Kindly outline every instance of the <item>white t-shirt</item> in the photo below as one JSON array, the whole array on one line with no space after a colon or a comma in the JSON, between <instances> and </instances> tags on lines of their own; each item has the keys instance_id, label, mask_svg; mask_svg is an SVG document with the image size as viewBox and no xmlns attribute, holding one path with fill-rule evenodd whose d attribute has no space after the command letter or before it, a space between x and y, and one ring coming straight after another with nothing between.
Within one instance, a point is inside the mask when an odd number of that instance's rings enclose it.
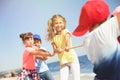
<instances>
[{"instance_id":1,"label":"white t-shirt","mask_svg":"<svg viewBox=\"0 0 120 80\"><path fill-rule=\"evenodd\" d=\"M88 57L90 61L94 64L99 64L99 62L100 62L104 59L110 59L111 56L114 55L115 51L116 51L117 47L119 44L117 40L117 38L120 34L119 26L118 24L117 17L112 17L114 18L111 18L102 24L96 29L88 34L85 39L84 42L84 47L86 51Z\"/></svg>"},{"instance_id":2,"label":"white t-shirt","mask_svg":"<svg viewBox=\"0 0 120 80\"><path fill-rule=\"evenodd\" d=\"M46 62L38 59L36 59L35 63L37 72L40 73L44 72L49 70L48 66ZM42 47L41 48L41 49L46 50L46 48Z\"/></svg>"}]
</instances>

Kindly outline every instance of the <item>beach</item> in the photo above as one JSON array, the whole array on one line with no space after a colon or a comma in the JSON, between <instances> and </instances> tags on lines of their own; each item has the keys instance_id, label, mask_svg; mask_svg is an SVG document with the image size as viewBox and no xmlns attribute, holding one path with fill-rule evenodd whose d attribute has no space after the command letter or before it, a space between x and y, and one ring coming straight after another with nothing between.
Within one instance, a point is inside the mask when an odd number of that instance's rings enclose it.
<instances>
[{"instance_id":1,"label":"beach","mask_svg":"<svg viewBox=\"0 0 120 80\"><path fill-rule=\"evenodd\" d=\"M80 76L81 80L93 80L93 79L95 75L94 73L81 73ZM1 78L0 80L16 80L18 78L16 77L12 77L8 78ZM54 74L56 75L53 75L55 80L60 80L59 74ZM72 80L72 76L71 77L70 75L69 80Z\"/></svg>"}]
</instances>

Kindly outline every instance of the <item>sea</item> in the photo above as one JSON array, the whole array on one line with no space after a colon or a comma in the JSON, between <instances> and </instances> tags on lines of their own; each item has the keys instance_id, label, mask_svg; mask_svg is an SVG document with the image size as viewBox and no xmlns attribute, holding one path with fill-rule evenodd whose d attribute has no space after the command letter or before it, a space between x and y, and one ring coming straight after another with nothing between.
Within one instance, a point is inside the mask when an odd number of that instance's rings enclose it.
<instances>
[{"instance_id":1,"label":"sea","mask_svg":"<svg viewBox=\"0 0 120 80\"><path fill-rule=\"evenodd\" d=\"M80 65L80 72L83 73L93 73L93 65L88 59L86 55L82 55L84 56L78 56L79 61ZM58 60L57 62L53 62L48 64L48 66L50 70L53 74L59 73L60 69L60 64Z\"/></svg>"}]
</instances>

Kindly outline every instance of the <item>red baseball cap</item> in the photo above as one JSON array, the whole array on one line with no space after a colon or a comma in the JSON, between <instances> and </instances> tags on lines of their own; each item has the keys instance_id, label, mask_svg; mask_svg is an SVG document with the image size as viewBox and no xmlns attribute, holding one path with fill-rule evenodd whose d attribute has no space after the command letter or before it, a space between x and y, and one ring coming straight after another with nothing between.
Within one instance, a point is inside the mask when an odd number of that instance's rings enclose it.
<instances>
[{"instance_id":1,"label":"red baseball cap","mask_svg":"<svg viewBox=\"0 0 120 80\"><path fill-rule=\"evenodd\" d=\"M109 7L104 0L88 0L83 6L81 10L81 14L79 20L79 25L78 26L73 33L73 35L77 36L81 36L88 32L91 27L95 24L99 22L103 22L109 15L110 11L109 12Z\"/></svg>"}]
</instances>

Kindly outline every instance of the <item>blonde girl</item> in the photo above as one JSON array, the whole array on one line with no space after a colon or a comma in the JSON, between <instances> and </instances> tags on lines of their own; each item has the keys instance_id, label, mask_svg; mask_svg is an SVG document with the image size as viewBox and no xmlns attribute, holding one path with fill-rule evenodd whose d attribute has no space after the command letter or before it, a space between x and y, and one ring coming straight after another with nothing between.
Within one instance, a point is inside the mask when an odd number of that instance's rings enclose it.
<instances>
[{"instance_id":1,"label":"blonde girl","mask_svg":"<svg viewBox=\"0 0 120 80\"><path fill-rule=\"evenodd\" d=\"M59 54L58 55L58 57L60 61L60 80L68 80L69 78L69 74L70 70L71 70L73 78L72 80L80 80L80 68L78 59L76 54L74 50L73 49L69 49L71 46L72 48L72 42L71 40L72 36L70 32L66 29L66 22L65 18L61 15L59 14L55 14L57 15L53 15L52 18L51 17L48 21L48 25L47 32L48 32L47 36L47 40L51 42L54 52L55 53Z\"/></svg>"}]
</instances>

